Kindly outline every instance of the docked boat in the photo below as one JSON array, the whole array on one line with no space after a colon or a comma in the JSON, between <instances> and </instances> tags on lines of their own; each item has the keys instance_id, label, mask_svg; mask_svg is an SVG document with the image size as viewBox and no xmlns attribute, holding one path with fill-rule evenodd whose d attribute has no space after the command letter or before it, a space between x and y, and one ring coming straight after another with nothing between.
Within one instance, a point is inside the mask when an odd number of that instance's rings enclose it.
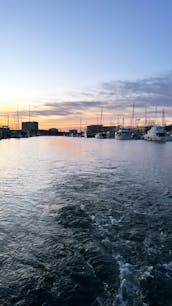
<instances>
[{"instance_id":1,"label":"docked boat","mask_svg":"<svg viewBox=\"0 0 172 306\"><path fill-rule=\"evenodd\" d=\"M98 139L105 139L106 137L106 133L104 132L98 132L97 134L96 132L95 138Z\"/></svg>"},{"instance_id":2,"label":"docked boat","mask_svg":"<svg viewBox=\"0 0 172 306\"><path fill-rule=\"evenodd\" d=\"M149 130L148 130L147 134L144 135L144 140L151 141L165 142L167 139L167 133L165 129L163 128L165 127L158 126L154 126Z\"/></svg>"},{"instance_id":3,"label":"docked boat","mask_svg":"<svg viewBox=\"0 0 172 306\"><path fill-rule=\"evenodd\" d=\"M132 139L132 133L130 129L126 128L120 128L115 134L115 138L118 140L128 140Z\"/></svg>"}]
</instances>

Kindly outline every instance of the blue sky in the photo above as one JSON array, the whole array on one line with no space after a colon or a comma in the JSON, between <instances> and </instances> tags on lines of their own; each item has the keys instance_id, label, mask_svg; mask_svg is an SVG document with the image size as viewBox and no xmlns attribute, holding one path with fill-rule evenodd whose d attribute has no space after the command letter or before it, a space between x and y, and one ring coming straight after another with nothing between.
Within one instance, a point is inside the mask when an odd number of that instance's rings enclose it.
<instances>
[{"instance_id":1,"label":"blue sky","mask_svg":"<svg viewBox=\"0 0 172 306\"><path fill-rule=\"evenodd\" d=\"M86 101L103 101L106 105L106 99L100 95L105 82L111 84L116 81L131 82L138 82L142 80L161 77L164 83L164 75L166 81L171 82L172 60L172 0L166 0L33 0L0 0L0 27L1 31L0 40L0 85L0 97L1 111L6 105L23 108L30 103L40 109L45 110L51 102L58 103L84 101L87 95ZM114 101L119 100L119 96L113 97ZM172 103L168 101L168 107ZM153 104L157 103L154 98ZM134 86L132 94L134 94Z\"/></svg>"}]
</instances>

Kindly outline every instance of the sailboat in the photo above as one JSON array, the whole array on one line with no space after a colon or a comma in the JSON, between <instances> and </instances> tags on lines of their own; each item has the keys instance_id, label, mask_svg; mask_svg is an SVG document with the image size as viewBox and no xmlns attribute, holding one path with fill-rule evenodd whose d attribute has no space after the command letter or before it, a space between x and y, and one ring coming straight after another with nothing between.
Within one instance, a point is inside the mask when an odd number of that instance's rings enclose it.
<instances>
[{"instance_id":1,"label":"sailboat","mask_svg":"<svg viewBox=\"0 0 172 306\"><path fill-rule=\"evenodd\" d=\"M104 131L100 131L96 133L95 138L98 139L105 139L106 137L106 133ZM101 128L102 127L102 123L103 113L103 107L101 107L100 123Z\"/></svg>"}]
</instances>

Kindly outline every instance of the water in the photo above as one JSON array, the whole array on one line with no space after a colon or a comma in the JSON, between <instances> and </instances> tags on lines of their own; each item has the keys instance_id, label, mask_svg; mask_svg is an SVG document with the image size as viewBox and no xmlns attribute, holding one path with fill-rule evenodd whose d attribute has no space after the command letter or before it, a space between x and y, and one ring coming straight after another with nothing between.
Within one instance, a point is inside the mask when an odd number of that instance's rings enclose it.
<instances>
[{"instance_id":1,"label":"water","mask_svg":"<svg viewBox=\"0 0 172 306\"><path fill-rule=\"evenodd\" d=\"M28 305L101 306L114 306L118 305L127 306L153 305L172 306L172 175L172 143L163 144L140 141L124 141L51 137L36 137L38 138L4 140L0 142L1 151L0 158L0 299L0 305Z\"/></svg>"}]
</instances>

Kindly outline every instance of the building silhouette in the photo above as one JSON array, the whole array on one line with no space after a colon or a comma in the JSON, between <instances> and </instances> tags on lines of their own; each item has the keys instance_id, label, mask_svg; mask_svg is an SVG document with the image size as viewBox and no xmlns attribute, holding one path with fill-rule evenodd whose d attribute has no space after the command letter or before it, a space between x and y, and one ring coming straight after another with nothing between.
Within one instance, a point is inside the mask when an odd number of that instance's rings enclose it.
<instances>
[{"instance_id":1,"label":"building silhouette","mask_svg":"<svg viewBox=\"0 0 172 306\"><path fill-rule=\"evenodd\" d=\"M26 122L22 122L22 130L25 132L29 133L31 135L37 135L39 127L38 126L38 122L34 121L28 121Z\"/></svg>"}]
</instances>

